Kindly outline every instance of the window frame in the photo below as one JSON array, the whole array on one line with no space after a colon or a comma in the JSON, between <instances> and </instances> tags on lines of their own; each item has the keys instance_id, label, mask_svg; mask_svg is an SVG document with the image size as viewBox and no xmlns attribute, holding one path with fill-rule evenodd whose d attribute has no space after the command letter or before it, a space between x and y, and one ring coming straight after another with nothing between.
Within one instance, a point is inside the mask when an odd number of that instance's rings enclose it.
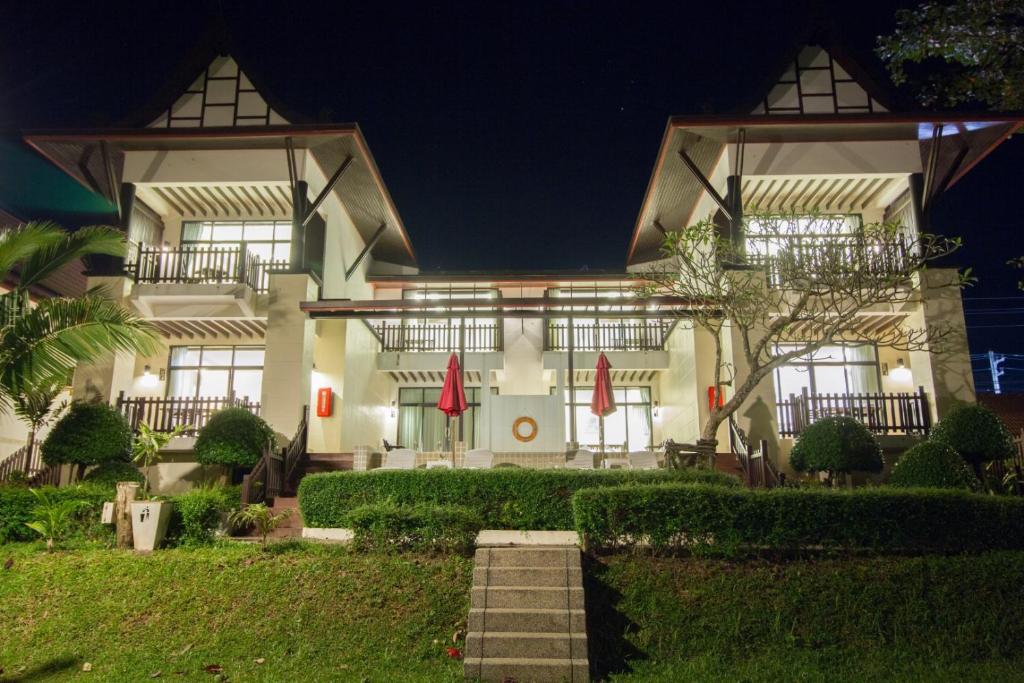
<instances>
[{"instance_id":1,"label":"window frame","mask_svg":"<svg viewBox=\"0 0 1024 683\"><path fill-rule=\"evenodd\" d=\"M266 364L265 355L266 345L176 345L170 347L168 356L167 371L167 380L165 390L165 398L189 398L196 399L204 397L199 393L201 384L201 374L203 370L228 370L228 397L233 396L236 370L259 370L261 374L261 387L262 385L262 375ZM196 390L192 396L171 395L172 378L175 371L192 371L196 371ZM231 365L203 365L203 356L207 350L224 350L231 349ZM260 365L236 365L237 349L254 350L262 350L264 354L264 362ZM176 349L199 349L199 355L198 365L174 365L174 353ZM262 397L247 397L250 402L260 402Z\"/></svg>"}]
</instances>

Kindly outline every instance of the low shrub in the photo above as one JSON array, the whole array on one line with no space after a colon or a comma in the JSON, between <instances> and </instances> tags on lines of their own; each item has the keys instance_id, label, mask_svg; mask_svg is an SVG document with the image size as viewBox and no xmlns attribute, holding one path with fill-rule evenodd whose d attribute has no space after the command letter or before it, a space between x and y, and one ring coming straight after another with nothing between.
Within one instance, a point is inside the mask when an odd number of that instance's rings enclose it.
<instances>
[{"instance_id":1,"label":"low shrub","mask_svg":"<svg viewBox=\"0 0 1024 683\"><path fill-rule=\"evenodd\" d=\"M194 446L195 459L203 465L224 465L230 467L253 467L259 460L267 443L273 440L274 433L267 423L260 417L243 408L228 408L215 413L199 433Z\"/></svg>"},{"instance_id":2,"label":"low shrub","mask_svg":"<svg viewBox=\"0 0 1024 683\"><path fill-rule=\"evenodd\" d=\"M977 476L981 476L981 467L985 462L1008 459L1014 457L1015 449L1012 435L996 414L983 405L962 405L950 411L934 428L931 435L931 440L946 444L958 453L974 470Z\"/></svg>"},{"instance_id":3,"label":"low shrub","mask_svg":"<svg viewBox=\"0 0 1024 683\"><path fill-rule=\"evenodd\" d=\"M555 530L573 529L571 500L573 493L582 488L669 482L698 482L722 486L739 486L738 479L719 472L692 470L610 471L541 470L524 468L487 470L434 470L341 472L307 475L300 483L298 495L304 523L311 527L345 527L347 514L359 506L387 502L404 507L421 504L466 506L482 518L485 528Z\"/></svg>"},{"instance_id":4,"label":"low shrub","mask_svg":"<svg viewBox=\"0 0 1024 683\"><path fill-rule=\"evenodd\" d=\"M1024 548L1024 499L993 497L956 491L873 488L850 490L751 490L695 485L662 485L585 489L574 494L573 505L576 527L588 549L646 542L657 550L683 546L700 553L734 555L743 547L790 550L811 547L865 549L887 552L953 552Z\"/></svg>"},{"instance_id":5,"label":"low shrub","mask_svg":"<svg viewBox=\"0 0 1024 683\"><path fill-rule=\"evenodd\" d=\"M10 487L0 485L0 543L31 540L37 535L25 525L33 520L33 508L40 503L30 488L22 487ZM57 503L66 500L80 500L88 503L76 514L76 523L71 531L84 530L97 523L104 502L113 498L111 489L91 483L59 488L45 487L41 489L50 501Z\"/></svg>"},{"instance_id":6,"label":"low shrub","mask_svg":"<svg viewBox=\"0 0 1024 683\"><path fill-rule=\"evenodd\" d=\"M118 482L130 482L143 483L144 477L137 467L130 463L126 462L115 461L101 464L88 472L83 479L84 481L114 489Z\"/></svg>"},{"instance_id":7,"label":"low shrub","mask_svg":"<svg viewBox=\"0 0 1024 683\"><path fill-rule=\"evenodd\" d=\"M889 481L891 485L903 488L942 488L974 490L978 488L979 481L963 458L952 448L940 442L926 441L912 447L901 456L894 466Z\"/></svg>"},{"instance_id":8,"label":"low shrub","mask_svg":"<svg viewBox=\"0 0 1024 683\"><path fill-rule=\"evenodd\" d=\"M112 462L126 462L130 460L132 440L131 428L125 417L113 407L103 403L76 402L51 430L41 447L42 460L48 465L65 464L76 464L82 467Z\"/></svg>"},{"instance_id":9,"label":"low shrub","mask_svg":"<svg viewBox=\"0 0 1024 683\"><path fill-rule=\"evenodd\" d=\"M200 488L172 497L173 509L168 532L168 537L171 543L186 546L202 545L210 542L227 514L232 510L240 506L240 491L238 487L213 487L211 488Z\"/></svg>"},{"instance_id":10,"label":"low shrub","mask_svg":"<svg viewBox=\"0 0 1024 683\"><path fill-rule=\"evenodd\" d=\"M473 548L478 533L483 527L483 519L472 510L464 506L432 505L420 505L409 507L401 507L389 502L357 507L346 515L346 524L354 530L353 544L356 549L374 551L389 551L402 550L448 552L467 552Z\"/></svg>"},{"instance_id":11,"label":"low shrub","mask_svg":"<svg viewBox=\"0 0 1024 683\"><path fill-rule=\"evenodd\" d=\"M855 471L878 472L883 468L882 450L876 438L861 422L849 417L832 417L823 419L808 426L797 439L790 456L790 464L796 471L827 472L831 481L837 475Z\"/></svg>"}]
</instances>

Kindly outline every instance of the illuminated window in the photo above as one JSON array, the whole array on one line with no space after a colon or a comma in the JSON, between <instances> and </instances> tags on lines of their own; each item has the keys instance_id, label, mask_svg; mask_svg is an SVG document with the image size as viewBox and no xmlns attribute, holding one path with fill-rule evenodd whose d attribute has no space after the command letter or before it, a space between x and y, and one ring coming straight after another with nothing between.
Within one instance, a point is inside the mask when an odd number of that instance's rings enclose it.
<instances>
[{"instance_id":1,"label":"illuminated window","mask_svg":"<svg viewBox=\"0 0 1024 683\"><path fill-rule=\"evenodd\" d=\"M247 398L251 401L260 401L265 350L263 346L176 346L171 348L168 372L168 397L185 398L234 396L240 399Z\"/></svg>"},{"instance_id":2,"label":"illuminated window","mask_svg":"<svg viewBox=\"0 0 1024 683\"><path fill-rule=\"evenodd\" d=\"M454 437L458 437L458 421L448 417L436 407L441 394L441 387L432 388L401 388L399 392L399 403L397 443L401 446L419 451L444 451L451 448L446 441L446 429L450 423L455 430ZM477 434L480 428L480 388L465 388L468 407L463 416L463 434L467 449L475 447Z\"/></svg>"}]
</instances>

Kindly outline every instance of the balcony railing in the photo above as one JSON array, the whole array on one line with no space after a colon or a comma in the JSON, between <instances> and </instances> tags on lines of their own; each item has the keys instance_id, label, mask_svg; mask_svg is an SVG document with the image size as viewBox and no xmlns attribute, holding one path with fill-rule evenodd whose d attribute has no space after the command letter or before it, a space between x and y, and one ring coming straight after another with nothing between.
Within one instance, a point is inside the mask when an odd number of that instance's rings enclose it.
<instances>
[{"instance_id":1,"label":"balcony railing","mask_svg":"<svg viewBox=\"0 0 1024 683\"><path fill-rule=\"evenodd\" d=\"M129 258L126 269L137 283L224 284L246 284L260 294L269 290L269 275L272 271L287 269L288 261L278 260L264 261L247 249L244 242L240 246L206 249L184 247L172 249L142 245L136 246L133 260Z\"/></svg>"},{"instance_id":2,"label":"balcony railing","mask_svg":"<svg viewBox=\"0 0 1024 683\"><path fill-rule=\"evenodd\" d=\"M660 320L648 322L612 322L592 324L573 323L573 351L639 351L662 350L669 332L669 323ZM568 324L551 324L546 329L545 349L555 351L567 351L569 347L569 331Z\"/></svg>"},{"instance_id":3,"label":"balcony railing","mask_svg":"<svg viewBox=\"0 0 1024 683\"><path fill-rule=\"evenodd\" d=\"M812 274L816 271L831 271L839 267L851 273L870 273L878 275L885 275L903 272L907 269L910 255L907 243L902 237L889 240L873 240L855 237L840 237L821 235L794 235L776 238L784 246L784 253L791 256L800 273ZM776 288L784 286L786 277L780 256L749 252L765 245L765 241L751 238L747 259L751 264L766 266L769 286Z\"/></svg>"},{"instance_id":4,"label":"balcony railing","mask_svg":"<svg viewBox=\"0 0 1024 683\"><path fill-rule=\"evenodd\" d=\"M778 404L777 409L780 436L797 437L807 426L824 418L844 416L853 418L861 422L873 433L883 435L927 435L931 427L931 420L927 399L922 387L915 393L811 394L805 389L801 395L793 395Z\"/></svg>"},{"instance_id":5,"label":"balcony railing","mask_svg":"<svg viewBox=\"0 0 1024 683\"><path fill-rule=\"evenodd\" d=\"M374 327L374 331L381 342L381 350L385 352L456 352L463 348L468 352L489 352L502 350L502 331L500 323L486 324L467 324L463 333L459 326L443 324L407 325L383 323Z\"/></svg>"},{"instance_id":6,"label":"balcony railing","mask_svg":"<svg viewBox=\"0 0 1024 683\"><path fill-rule=\"evenodd\" d=\"M139 422L144 422L157 432L170 433L180 425L186 426L184 435L193 435L204 427L213 413L226 408L243 408L259 416L261 405L258 401L230 396L196 397L130 397L121 392L118 397L116 404L117 409L125 416L134 432L138 431Z\"/></svg>"}]
</instances>

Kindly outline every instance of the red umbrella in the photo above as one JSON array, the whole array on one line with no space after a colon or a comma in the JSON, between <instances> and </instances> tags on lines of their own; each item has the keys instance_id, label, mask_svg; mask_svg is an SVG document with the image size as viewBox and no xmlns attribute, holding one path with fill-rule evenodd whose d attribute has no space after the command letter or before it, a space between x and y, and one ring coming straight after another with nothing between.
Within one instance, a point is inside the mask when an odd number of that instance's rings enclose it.
<instances>
[{"instance_id":1,"label":"red umbrella","mask_svg":"<svg viewBox=\"0 0 1024 683\"><path fill-rule=\"evenodd\" d=\"M458 417L466 410L468 406L464 390L459 362L456 354L452 353L449 359L444 383L437 407L449 417Z\"/></svg>"},{"instance_id":2,"label":"red umbrella","mask_svg":"<svg viewBox=\"0 0 1024 683\"><path fill-rule=\"evenodd\" d=\"M592 397L591 412L600 418L600 443L602 454L604 451L604 429L603 418L617 410L609 371L611 366L603 351L598 358L595 379L595 385Z\"/></svg>"},{"instance_id":3,"label":"red umbrella","mask_svg":"<svg viewBox=\"0 0 1024 683\"><path fill-rule=\"evenodd\" d=\"M459 416L466 410L468 406L464 390L461 371L457 355L452 353L449 359L444 383L437 406L442 411L451 419ZM452 464L455 465L455 445L454 438L450 438L452 453Z\"/></svg>"}]
</instances>

